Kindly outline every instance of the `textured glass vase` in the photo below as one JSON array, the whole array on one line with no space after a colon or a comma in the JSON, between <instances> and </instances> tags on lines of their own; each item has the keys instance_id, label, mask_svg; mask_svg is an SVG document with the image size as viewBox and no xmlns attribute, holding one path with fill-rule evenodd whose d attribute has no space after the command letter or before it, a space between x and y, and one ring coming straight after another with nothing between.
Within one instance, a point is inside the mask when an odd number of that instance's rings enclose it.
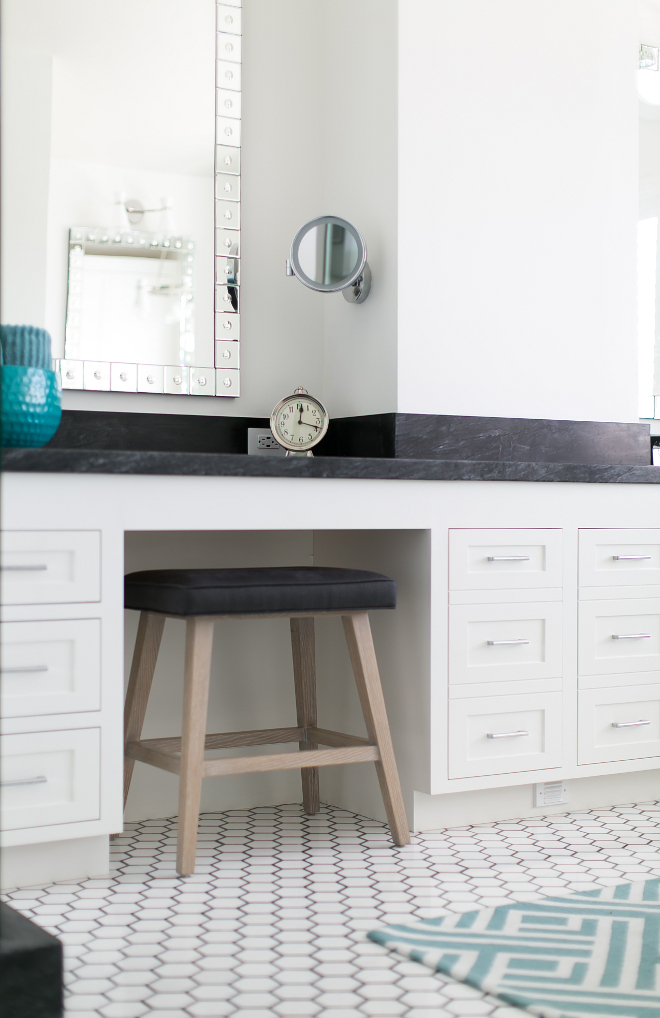
<instances>
[{"instance_id":1,"label":"textured glass vase","mask_svg":"<svg viewBox=\"0 0 660 1018\"><path fill-rule=\"evenodd\" d=\"M44 445L56 433L61 417L61 385L59 376L56 372L42 368L5 364L0 368L1 390L0 421L2 446L6 448L27 447L38 447Z\"/></svg>"}]
</instances>

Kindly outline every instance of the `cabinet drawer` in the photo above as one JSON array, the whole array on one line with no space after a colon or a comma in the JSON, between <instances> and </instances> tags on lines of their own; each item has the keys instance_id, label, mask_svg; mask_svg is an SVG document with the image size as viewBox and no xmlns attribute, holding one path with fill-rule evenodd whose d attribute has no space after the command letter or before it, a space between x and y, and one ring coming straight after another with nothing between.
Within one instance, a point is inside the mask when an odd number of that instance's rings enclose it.
<instances>
[{"instance_id":1,"label":"cabinet drawer","mask_svg":"<svg viewBox=\"0 0 660 1018\"><path fill-rule=\"evenodd\" d=\"M595 530L581 529L579 533L579 586L604 586L660 584L660 529L599 529Z\"/></svg>"},{"instance_id":2,"label":"cabinet drawer","mask_svg":"<svg viewBox=\"0 0 660 1018\"><path fill-rule=\"evenodd\" d=\"M589 675L644 672L660 669L660 598L582 601L579 607L578 666L580 674Z\"/></svg>"},{"instance_id":3,"label":"cabinet drawer","mask_svg":"<svg viewBox=\"0 0 660 1018\"><path fill-rule=\"evenodd\" d=\"M100 531L6 531L2 535L0 578L2 604L13 605L90 602L100 600Z\"/></svg>"},{"instance_id":4,"label":"cabinet drawer","mask_svg":"<svg viewBox=\"0 0 660 1018\"><path fill-rule=\"evenodd\" d=\"M6 717L22 717L82 711L100 710L100 620L61 620L59 621L13 622L0 624L1 661L0 672L1 716Z\"/></svg>"},{"instance_id":5,"label":"cabinet drawer","mask_svg":"<svg viewBox=\"0 0 660 1018\"><path fill-rule=\"evenodd\" d=\"M541 603L455 606L449 607L449 683L463 683L548 678L561 676L562 671L561 650L562 603Z\"/></svg>"},{"instance_id":6,"label":"cabinet drawer","mask_svg":"<svg viewBox=\"0 0 660 1018\"><path fill-rule=\"evenodd\" d=\"M95 819L99 818L100 796L100 728L52 732L43 732L1 736L0 741L2 776L0 781L2 829L6 831Z\"/></svg>"},{"instance_id":7,"label":"cabinet drawer","mask_svg":"<svg viewBox=\"0 0 660 1018\"><path fill-rule=\"evenodd\" d=\"M584 690L579 693L578 736L578 763L583 764L620 761L660 756L660 683L639 686L626 686Z\"/></svg>"},{"instance_id":8,"label":"cabinet drawer","mask_svg":"<svg viewBox=\"0 0 660 1018\"><path fill-rule=\"evenodd\" d=\"M449 703L449 778L491 775L561 766L561 693L489 697L478 700L454 700Z\"/></svg>"},{"instance_id":9,"label":"cabinet drawer","mask_svg":"<svg viewBox=\"0 0 660 1018\"><path fill-rule=\"evenodd\" d=\"M562 587L562 530L469 530L451 529L449 533L449 590L485 590L515 588Z\"/></svg>"}]
</instances>

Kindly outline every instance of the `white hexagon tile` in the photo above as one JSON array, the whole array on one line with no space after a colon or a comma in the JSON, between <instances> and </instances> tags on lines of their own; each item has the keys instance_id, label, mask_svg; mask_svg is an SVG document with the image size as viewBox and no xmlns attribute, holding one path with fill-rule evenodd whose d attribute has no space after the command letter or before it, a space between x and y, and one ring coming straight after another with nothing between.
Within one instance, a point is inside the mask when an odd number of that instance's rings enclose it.
<instances>
[{"instance_id":1,"label":"white hexagon tile","mask_svg":"<svg viewBox=\"0 0 660 1018\"><path fill-rule=\"evenodd\" d=\"M577 891L660 874L660 804L652 803L422 834L404 849L393 847L382 824L325 805L316 817L306 817L298 804L202 815L195 876L181 880L174 871L176 818L128 825L125 833L113 841L111 877L8 892L4 900L62 939L65 946L68 1017L159 1018L218 1016L261 1018L328 1015L332 1018L427 1018L438 1015L519 1018L522 1013L414 963L405 962L365 939L366 932L387 922L434 916L442 909L463 910L544 896L562 889Z\"/></svg>"}]
</instances>

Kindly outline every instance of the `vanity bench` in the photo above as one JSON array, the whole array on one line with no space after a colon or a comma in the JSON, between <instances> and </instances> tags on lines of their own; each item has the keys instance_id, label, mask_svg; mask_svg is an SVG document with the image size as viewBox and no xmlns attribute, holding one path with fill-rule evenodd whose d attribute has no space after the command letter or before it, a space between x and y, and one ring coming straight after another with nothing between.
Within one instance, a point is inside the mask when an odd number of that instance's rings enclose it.
<instances>
[{"instance_id":1,"label":"vanity bench","mask_svg":"<svg viewBox=\"0 0 660 1018\"><path fill-rule=\"evenodd\" d=\"M489 795L494 819L534 812L530 787L538 782L575 782L575 788L602 789L599 778L613 782L611 796L636 788L650 799L660 761L660 472L652 467L356 458L274 459L238 455L48 449L5 451L3 486L3 862L5 887L107 873L108 836L122 829L122 723L124 680L123 548L130 534L222 533L273 549L273 564L329 565L379 571L398 581L399 609L372 622L406 809L412 831L471 821L480 792ZM327 796L335 805L384 819L376 781L329 779ZM363 736L358 705L332 706L340 730ZM159 566L173 566L165 537ZM341 656L326 662L321 667L351 668ZM507 790L527 806L515 806L501 798ZM177 732L175 719L159 736Z\"/></svg>"}]
</instances>

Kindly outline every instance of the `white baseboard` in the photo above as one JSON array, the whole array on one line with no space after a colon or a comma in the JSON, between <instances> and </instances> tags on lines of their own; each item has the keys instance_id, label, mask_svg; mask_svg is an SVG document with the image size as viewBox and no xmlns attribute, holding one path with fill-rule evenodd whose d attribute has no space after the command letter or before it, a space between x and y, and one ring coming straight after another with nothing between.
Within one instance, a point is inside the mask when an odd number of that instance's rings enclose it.
<instances>
[{"instance_id":1,"label":"white baseboard","mask_svg":"<svg viewBox=\"0 0 660 1018\"><path fill-rule=\"evenodd\" d=\"M108 876L109 870L109 839L107 835L17 846L4 847L0 853L0 889L4 890L34 886L42 886L55 882L68 880L76 881L94 877Z\"/></svg>"},{"instance_id":2,"label":"white baseboard","mask_svg":"<svg viewBox=\"0 0 660 1018\"><path fill-rule=\"evenodd\" d=\"M574 779L568 782L569 802L552 807L534 808L534 784L438 795L434 796L416 792L413 829L419 832L490 823L499 821L568 813L619 805L660 800L660 772L653 770Z\"/></svg>"}]
</instances>

